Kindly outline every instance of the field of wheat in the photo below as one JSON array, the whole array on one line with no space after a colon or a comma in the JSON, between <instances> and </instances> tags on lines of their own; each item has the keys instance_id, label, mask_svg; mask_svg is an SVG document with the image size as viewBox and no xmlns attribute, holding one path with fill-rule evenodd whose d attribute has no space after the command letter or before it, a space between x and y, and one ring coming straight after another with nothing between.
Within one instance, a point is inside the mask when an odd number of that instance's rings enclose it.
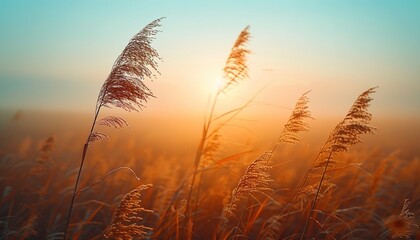
<instances>
[{"instance_id":1,"label":"field of wheat","mask_svg":"<svg viewBox=\"0 0 420 240\"><path fill-rule=\"evenodd\" d=\"M315 129L324 133L311 133L318 120L311 108L311 96L319 93L305 89L291 102L281 103L289 108L281 120L265 127L263 132L255 131L242 117L250 109L258 106L257 96L265 89L255 89L254 95L246 96L234 106L224 106L224 99L229 98L232 90L249 80L248 71L252 66L248 62L252 29L248 26L234 34L237 38L225 59L220 59L223 76L216 89L207 91L209 100L203 116L181 116L168 118L163 115L139 118L147 108L148 101L155 98L153 91L144 81L158 77L161 57L153 46L153 40L159 37L159 29L164 21L162 17L152 22L139 31L129 42L117 59L99 91L93 115L3 111L1 116L0 159L0 239L420 239L420 162L417 138L404 138L404 131L418 132L416 121L407 121L405 126L394 124L372 124L375 94L381 91L381 86L368 86L356 92L352 99L341 99L349 104L341 106L347 112L337 121ZM380 135L383 126L394 130L387 135ZM199 130L194 132L183 131L190 128Z\"/></svg>"}]
</instances>

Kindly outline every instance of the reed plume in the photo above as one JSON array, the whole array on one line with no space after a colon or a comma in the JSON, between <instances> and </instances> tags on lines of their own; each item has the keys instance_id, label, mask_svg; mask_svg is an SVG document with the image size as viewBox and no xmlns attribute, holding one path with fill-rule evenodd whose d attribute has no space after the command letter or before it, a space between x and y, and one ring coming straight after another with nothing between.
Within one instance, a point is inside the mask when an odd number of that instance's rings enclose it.
<instances>
[{"instance_id":1,"label":"reed plume","mask_svg":"<svg viewBox=\"0 0 420 240\"><path fill-rule=\"evenodd\" d=\"M277 147L281 143L286 143L293 144L297 142L301 142L302 140L298 133L304 132L309 130L309 124L305 121L308 119L313 119L310 111L308 106L309 100L308 95L310 91L308 91L301 95L296 103L294 108L288 120L279 136L277 141L271 150L273 154ZM271 159L271 156L267 162Z\"/></svg>"},{"instance_id":2,"label":"reed plume","mask_svg":"<svg viewBox=\"0 0 420 240\"><path fill-rule=\"evenodd\" d=\"M334 129L330 134L328 138L317 157L315 161L314 169L323 168L327 165L332 166L337 162L333 161L335 155L340 152L347 152L350 146L363 142L360 139L360 135L365 134L374 134L375 128L369 125L372 117L372 114L368 112L367 108L368 108L372 99L369 95L375 92L376 87L367 90L360 95L354 103L345 117Z\"/></svg>"},{"instance_id":3,"label":"reed plume","mask_svg":"<svg viewBox=\"0 0 420 240\"><path fill-rule=\"evenodd\" d=\"M308 119L312 119L311 113L308 106L309 100L308 95L310 91L307 91L299 98L290 116L281 133L277 143L283 142L284 143L292 143L301 142L302 140L298 133L304 132L309 130L309 124L304 120Z\"/></svg>"},{"instance_id":4,"label":"reed plume","mask_svg":"<svg viewBox=\"0 0 420 240\"><path fill-rule=\"evenodd\" d=\"M225 211L230 215L234 215L234 211L237 207L237 204L240 199L249 195L250 194L257 192L271 191L272 190L269 186L269 183L273 181L269 173L270 166L267 165L267 161L272 155L272 151L266 151L249 165L245 172L240 179L232 192L232 196L231 201Z\"/></svg>"},{"instance_id":5,"label":"reed plume","mask_svg":"<svg viewBox=\"0 0 420 240\"><path fill-rule=\"evenodd\" d=\"M249 26L247 26L239 35L233 47L232 48L224 68L224 83L218 92L225 92L240 81L248 77L247 55L251 52L247 49L246 45L250 37Z\"/></svg>"},{"instance_id":6,"label":"reed plume","mask_svg":"<svg viewBox=\"0 0 420 240\"><path fill-rule=\"evenodd\" d=\"M208 117L204 124L200 141L194 160L194 170L186 204L185 213L184 226L186 226L189 220L192 194L199 168L203 155L210 156L215 149L214 147L219 145L218 142L215 146L215 141L207 141L212 138L214 140L214 135L218 135L221 128L230 120L244 109L243 107L215 117L214 113L217 101L221 93L225 93L230 87L244 79L248 76L247 72L248 68L246 63L247 55L251 52L245 47L250 37L249 26L247 26L241 32L237 38L233 47L232 48L223 70L224 72L224 81L222 86L217 91L210 109ZM212 131L210 129L215 121L220 119L227 116L227 120L217 128ZM198 187L196 201L198 202L199 195L200 193L201 179Z\"/></svg>"},{"instance_id":7,"label":"reed plume","mask_svg":"<svg viewBox=\"0 0 420 240\"><path fill-rule=\"evenodd\" d=\"M152 228L142 225L143 218L141 215L145 213L151 213L154 211L141 207L141 193L153 185L149 184L146 185L142 185L133 190L125 195L121 201L119 206L116 210L112 220L112 222L106 230L104 235L105 239L125 239L129 240L142 238L147 236L148 231L154 230Z\"/></svg>"},{"instance_id":8,"label":"reed plume","mask_svg":"<svg viewBox=\"0 0 420 240\"><path fill-rule=\"evenodd\" d=\"M358 143L361 142L360 137L361 134L373 134L375 129L375 128L369 125L372 117L372 114L368 112L368 108L372 99L369 95L375 92L376 87L373 87L360 94L344 118L334 129L330 134L315 161L311 171L318 169L322 169L323 173L322 174L313 200L311 206L309 214L306 221L301 238L303 240L309 223L311 218L327 172L329 167L335 167L337 163L333 160L335 155L340 152L348 151L349 147Z\"/></svg>"},{"instance_id":9,"label":"reed plume","mask_svg":"<svg viewBox=\"0 0 420 240\"><path fill-rule=\"evenodd\" d=\"M94 129L97 123L98 124L110 127L120 128L129 125L124 119L118 117L110 116L97 120L102 107L113 107L121 108L127 111L138 111L144 108L146 103L150 97L155 97L150 90L143 82L146 78L155 78L155 72L159 74L157 60L160 59L157 51L150 45L158 31L156 28L160 27L163 17L152 22L145 27L130 40L128 44L115 62L109 75L102 86L97 99L93 122L87 139L83 149L82 158L77 177L68 213L66 226L64 234L64 239L66 239L68 227L70 220L75 197L76 197L81 173L86 155L90 144L105 139L109 139L107 135Z\"/></svg>"},{"instance_id":10,"label":"reed plume","mask_svg":"<svg viewBox=\"0 0 420 240\"><path fill-rule=\"evenodd\" d=\"M308 95L310 91L307 91L301 95L296 103L294 108L288 120L283 129L276 142L271 150L271 155L267 159L266 163L267 167L277 147L281 143L286 143L293 144L297 142L301 142L302 140L299 134L309 130L309 124L305 121L308 119L313 119L310 111L308 106L309 100ZM276 220L280 220L279 216L272 219L272 224L270 224L270 233L272 238L275 238L275 233L283 227L283 226L278 223L279 222L275 223Z\"/></svg>"}]
</instances>

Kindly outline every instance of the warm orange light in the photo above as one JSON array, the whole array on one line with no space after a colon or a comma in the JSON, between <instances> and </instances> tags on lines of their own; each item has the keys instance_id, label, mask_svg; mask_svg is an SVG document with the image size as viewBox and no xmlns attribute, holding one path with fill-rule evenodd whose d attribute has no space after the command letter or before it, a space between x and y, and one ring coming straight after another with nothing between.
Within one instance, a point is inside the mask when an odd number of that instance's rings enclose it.
<instances>
[{"instance_id":1,"label":"warm orange light","mask_svg":"<svg viewBox=\"0 0 420 240\"><path fill-rule=\"evenodd\" d=\"M214 82L214 86L213 87L216 92L222 89L225 84L225 83L224 79L220 78L218 79Z\"/></svg>"}]
</instances>

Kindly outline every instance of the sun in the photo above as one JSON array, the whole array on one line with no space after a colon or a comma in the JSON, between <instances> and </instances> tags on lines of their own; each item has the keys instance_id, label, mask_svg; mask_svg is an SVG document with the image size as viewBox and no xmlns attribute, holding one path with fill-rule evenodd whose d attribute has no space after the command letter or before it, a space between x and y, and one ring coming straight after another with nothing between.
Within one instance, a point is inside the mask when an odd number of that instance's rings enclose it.
<instances>
[{"instance_id":1,"label":"sun","mask_svg":"<svg viewBox=\"0 0 420 240\"><path fill-rule=\"evenodd\" d=\"M214 83L213 89L216 93L217 92L223 88L225 84L225 80L222 78L218 78L214 81L213 85Z\"/></svg>"}]
</instances>

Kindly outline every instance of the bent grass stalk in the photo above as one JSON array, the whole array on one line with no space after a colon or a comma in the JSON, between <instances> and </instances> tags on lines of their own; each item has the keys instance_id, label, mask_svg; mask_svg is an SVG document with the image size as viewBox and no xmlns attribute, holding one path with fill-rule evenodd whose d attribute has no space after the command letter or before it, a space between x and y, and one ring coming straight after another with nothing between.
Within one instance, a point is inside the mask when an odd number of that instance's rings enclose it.
<instances>
[{"instance_id":1,"label":"bent grass stalk","mask_svg":"<svg viewBox=\"0 0 420 240\"><path fill-rule=\"evenodd\" d=\"M369 95L375 92L376 87L370 88L361 94L359 96L356 100L343 120L337 125L328 138L316 160L314 168L323 168L322 175L314 198L311 204L308 216L306 220L300 240L304 239L307 229L308 229L310 220L314 211L317 200L329 166L331 166L331 159L334 157L335 153L348 151L349 146L354 145L361 142L358 135L365 134L370 134L374 133L375 128L368 125L370 123L372 116L367 110L372 99Z\"/></svg>"},{"instance_id":2,"label":"bent grass stalk","mask_svg":"<svg viewBox=\"0 0 420 240\"><path fill-rule=\"evenodd\" d=\"M70 222L75 199L77 195L81 175L88 150L90 144L108 138L106 134L95 131L96 124L104 125L110 127L120 128L129 125L124 119L118 117L110 116L97 120L102 107L109 107L113 106L128 111L138 111L142 109L149 98L155 96L143 82L144 78L151 78L155 77L153 71L160 73L157 69L158 65L155 59L160 59L158 52L150 45L158 31L156 28L161 26L160 22L164 18L160 18L152 22L145 27L130 40L128 44L115 62L109 75L105 81L101 89L97 100L93 122L88 136L83 148L82 157L77 176L66 221L64 236L65 240L67 237L69 224Z\"/></svg>"},{"instance_id":3,"label":"bent grass stalk","mask_svg":"<svg viewBox=\"0 0 420 240\"><path fill-rule=\"evenodd\" d=\"M141 216L142 213L153 213L152 210L141 207L141 196L142 192L153 186L150 184L146 185L141 185L124 196L115 212L111 223L105 231L104 238L107 239L127 239L129 240L141 238L147 236L149 230L150 232L153 228L140 224L138 224L144 220Z\"/></svg>"},{"instance_id":4,"label":"bent grass stalk","mask_svg":"<svg viewBox=\"0 0 420 240\"><path fill-rule=\"evenodd\" d=\"M269 168L268 164L271 159L272 158L277 147L281 143L289 143L291 144L302 141L298 133L304 132L309 130L309 124L304 120L309 119L313 119L311 113L308 109L309 98L307 96L310 91L307 91L300 97L296 103L294 108L289 118L272 149L266 152L265 154L269 153L266 157L264 162L259 163L262 164L267 168ZM240 183L245 181L243 180L250 178L253 180L249 185L254 184L258 187L258 181L267 182L260 177L266 178L268 177L263 174L258 175L254 173L255 177L251 178L250 175L250 168L257 162L259 162L257 159L249 165L247 170L242 177L233 192L232 200L228 208L228 212L232 213L232 210L235 206L235 201L237 198L238 187L244 184ZM238 230L243 217L245 211L248 207L252 193L252 191L262 192L261 189L256 188L256 189L247 189L248 197L245 206L243 207L240 215L238 221L236 228L234 230L232 239L235 239ZM269 191L269 188L265 189Z\"/></svg>"},{"instance_id":5,"label":"bent grass stalk","mask_svg":"<svg viewBox=\"0 0 420 240\"><path fill-rule=\"evenodd\" d=\"M191 210L190 208L193 190L198 173L200 163L207 140L214 134L214 131L209 133L212 124L215 120L214 113L217 101L219 96L227 91L234 85L248 76L247 72L248 68L246 63L247 55L251 52L245 47L250 37L249 29L248 25L239 35L231 51L224 68L224 84L217 92L213 99L208 118L204 123L203 127L201 140L197 149L194 161L194 170L189 191L185 211L184 228L190 220Z\"/></svg>"}]
</instances>

